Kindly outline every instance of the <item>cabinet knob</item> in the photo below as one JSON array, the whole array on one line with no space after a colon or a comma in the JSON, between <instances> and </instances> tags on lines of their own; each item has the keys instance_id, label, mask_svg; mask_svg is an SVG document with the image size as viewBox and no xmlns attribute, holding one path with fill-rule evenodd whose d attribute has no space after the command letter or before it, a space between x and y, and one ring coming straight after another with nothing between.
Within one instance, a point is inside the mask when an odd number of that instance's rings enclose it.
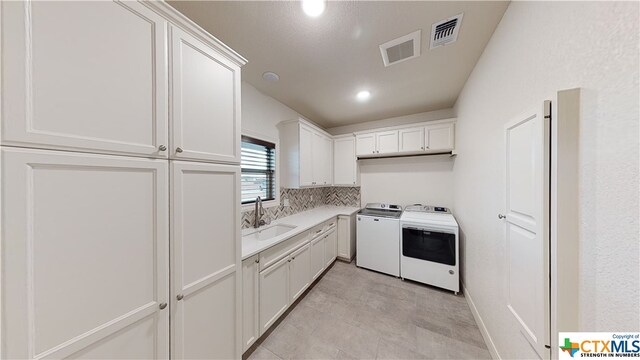
<instances>
[{"instance_id":1,"label":"cabinet knob","mask_svg":"<svg viewBox=\"0 0 640 360\"><path fill-rule=\"evenodd\" d=\"M176 297L177 300L179 301L183 299L184 298L183 294L178 294Z\"/></svg>"},{"instance_id":2,"label":"cabinet knob","mask_svg":"<svg viewBox=\"0 0 640 360\"><path fill-rule=\"evenodd\" d=\"M422 150L424 150L424 147L421 147Z\"/></svg>"},{"instance_id":3,"label":"cabinet knob","mask_svg":"<svg viewBox=\"0 0 640 360\"><path fill-rule=\"evenodd\" d=\"M374 151L371 152L374 153L375 153L375 149Z\"/></svg>"},{"instance_id":4,"label":"cabinet knob","mask_svg":"<svg viewBox=\"0 0 640 360\"><path fill-rule=\"evenodd\" d=\"M500 214L498 214L498 218L501 219L507 218L506 217L506 215Z\"/></svg>"},{"instance_id":5,"label":"cabinet knob","mask_svg":"<svg viewBox=\"0 0 640 360\"><path fill-rule=\"evenodd\" d=\"M291 262L292 260L293 259L288 259L288 262Z\"/></svg>"},{"instance_id":6,"label":"cabinet knob","mask_svg":"<svg viewBox=\"0 0 640 360\"><path fill-rule=\"evenodd\" d=\"M255 259L255 263L259 263L259 259Z\"/></svg>"},{"instance_id":7,"label":"cabinet knob","mask_svg":"<svg viewBox=\"0 0 640 360\"><path fill-rule=\"evenodd\" d=\"M429 146L426 146L426 149L429 149Z\"/></svg>"},{"instance_id":8,"label":"cabinet knob","mask_svg":"<svg viewBox=\"0 0 640 360\"><path fill-rule=\"evenodd\" d=\"M184 150L180 147L177 147L175 151L177 152L175 153L182 153L183 151Z\"/></svg>"},{"instance_id":9,"label":"cabinet knob","mask_svg":"<svg viewBox=\"0 0 640 360\"><path fill-rule=\"evenodd\" d=\"M166 151L167 147L164 145L159 145L158 149L160 150L158 151Z\"/></svg>"},{"instance_id":10,"label":"cabinet knob","mask_svg":"<svg viewBox=\"0 0 640 360\"><path fill-rule=\"evenodd\" d=\"M162 310L163 310L167 307L167 303L160 303L159 305L159 309Z\"/></svg>"}]
</instances>

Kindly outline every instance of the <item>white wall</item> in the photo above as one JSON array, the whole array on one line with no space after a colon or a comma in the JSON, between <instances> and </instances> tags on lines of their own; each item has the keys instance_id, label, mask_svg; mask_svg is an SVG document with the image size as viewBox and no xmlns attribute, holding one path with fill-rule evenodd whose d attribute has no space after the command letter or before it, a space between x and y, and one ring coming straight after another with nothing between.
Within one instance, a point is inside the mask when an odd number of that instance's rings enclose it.
<instances>
[{"instance_id":1,"label":"white wall","mask_svg":"<svg viewBox=\"0 0 640 360\"><path fill-rule=\"evenodd\" d=\"M418 113L409 115L366 122L349 125L340 126L327 129L328 132L333 135L345 134L360 131L377 128L404 125L414 123L436 120L446 119L455 117L453 109L445 109L434 111Z\"/></svg>"},{"instance_id":2,"label":"white wall","mask_svg":"<svg viewBox=\"0 0 640 360\"><path fill-rule=\"evenodd\" d=\"M361 202L363 206L369 202L385 202L404 206L417 203L449 207L453 207L453 166L455 159L447 155L436 155L432 156L359 160L361 181Z\"/></svg>"},{"instance_id":3,"label":"white wall","mask_svg":"<svg viewBox=\"0 0 640 360\"><path fill-rule=\"evenodd\" d=\"M454 165L454 209L464 235L463 279L502 358L534 357L533 352L517 329L505 305L504 246L503 226L495 215L504 211L503 166L503 124L531 106L540 106L542 99L552 99L557 90L583 87L586 112L580 125L580 203L577 209L581 220L580 261L580 328L585 331L638 331L640 326L639 163L639 48L639 3L587 2L512 2L466 84L455 107L458 117L456 141L459 154Z\"/></svg>"},{"instance_id":4,"label":"white wall","mask_svg":"<svg viewBox=\"0 0 640 360\"><path fill-rule=\"evenodd\" d=\"M299 115L293 110L280 102L262 93L251 85L243 81L242 84L242 132L247 131L274 139L278 140L278 130L276 126L281 121L296 119Z\"/></svg>"}]
</instances>

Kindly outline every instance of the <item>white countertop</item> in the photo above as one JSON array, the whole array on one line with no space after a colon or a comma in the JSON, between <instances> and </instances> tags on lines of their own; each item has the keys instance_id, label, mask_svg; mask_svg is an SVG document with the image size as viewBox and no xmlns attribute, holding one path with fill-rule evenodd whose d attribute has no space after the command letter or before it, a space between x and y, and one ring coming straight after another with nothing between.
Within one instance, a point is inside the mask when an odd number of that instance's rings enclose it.
<instances>
[{"instance_id":1,"label":"white countertop","mask_svg":"<svg viewBox=\"0 0 640 360\"><path fill-rule=\"evenodd\" d=\"M283 224L295 226L295 229L276 237L266 240L259 241L255 239L248 238L242 240L242 260L252 256L296 235L308 230L313 227L321 223L339 215L351 215L360 210L358 207L334 206L323 206L275 220L268 225L262 227L278 224ZM241 230L243 235L254 232L257 229L251 228Z\"/></svg>"}]
</instances>

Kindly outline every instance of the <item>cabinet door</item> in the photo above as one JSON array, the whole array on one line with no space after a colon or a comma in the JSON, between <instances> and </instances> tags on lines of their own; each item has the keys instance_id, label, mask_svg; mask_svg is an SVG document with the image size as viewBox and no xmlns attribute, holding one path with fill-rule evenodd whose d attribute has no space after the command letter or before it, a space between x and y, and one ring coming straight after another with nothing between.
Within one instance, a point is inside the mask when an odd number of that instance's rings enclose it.
<instances>
[{"instance_id":1,"label":"cabinet door","mask_svg":"<svg viewBox=\"0 0 640 360\"><path fill-rule=\"evenodd\" d=\"M381 154L390 153L394 153L398 152L398 130L394 130L390 131L380 132L376 133L376 144L377 146L376 153Z\"/></svg>"},{"instance_id":2,"label":"cabinet door","mask_svg":"<svg viewBox=\"0 0 640 360\"><path fill-rule=\"evenodd\" d=\"M313 131L312 136L312 162L311 162L313 169L313 185L321 185L324 183L325 171L325 164L324 145L323 135Z\"/></svg>"},{"instance_id":3,"label":"cabinet door","mask_svg":"<svg viewBox=\"0 0 640 360\"><path fill-rule=\"evenodd\" d=\"M259 256L257 255L247 259L242 262L243 280L243 352L247 350L260 336L259 328L258 309L259 303L258 299L259 289Z\"/></svg>"},{"instance_id":4,"label":"cabinet door","mask_svg":"<svg viewBox=\"0 0 640 360\"><path fill-rule=\"evenodd\" d=\"M419 128L399 129L399 151L404 152L415 151L419 151L424 150L424 143L425 139L424 134L424 127Z\"/></svg>"},{"instance_id":5,"label":"cabinet door","mask_svg":"<svg viewBox=\"0 0 640 360\"><path fill-rule=\"evenodd\" d=\"M338 219L337 231L338 243L338 252L337 256L341 258L349 261L351 260L350 251L350 217L343 216L339 216Z\"/></svg>"},{"instance_id":6,"label":"cabinet door","mask_svg":"<svg viewBox=\"0 0 640 360\"><path fill-rule=\"evenodd\" d=\"M170 156L174 158L236 163L240 163L240 68L203 42L175 27L171 27L172 45L172 92L171 96L172 106L172 146Z\"/></svg>"},{"instance_id":7,"label":"cabinet door","mask_svg":"<svg viewBox=\"0 0 640 360\"><path fill-rule=\"evenodd\" d=\"M265 333L274 322L285 312L289 305L289 257L285 257L277 263L266 269L260 272L260 295L259 303L260 333Z\"/></svg>"},{"instance_id":8,"label":"cabinet door","mask_svg":"<svg viewBox=\"0 0 640 360\"><path fill-rule=\"evenodd\" d=\"M172 291L172 358L237 358L241 356L242 326L241 321L242 301L241 297L240 222L239 167L235 166L171 161L172 171Z\"/></svg>"},{"instance_id":9,"label":"cabinet door","mask_svg":"<svg viewBox=\"0 0 640 360\"><path fill-rule=\"evenodd\" d=\"M333 173L333 185L355 185L357 181L357 171L356 173L357 163L355 149L355 137L350 137L346 138L339 138L334 140Z\"/></svg>"},{"instance_id":10,"label":"cabinet door","mask_svg":"<svg viewBox=\"0 0 640 360\"><path fill-rule=\"evenodd\" d=\"M289 290L290 298L289 302L292 303L307 289L311 282L310 263L310 245L308 244L292 254L290 260L289 267Z\"/></svg>"},{"instance_id":11,"label":"cabinet door","mask_svg":"<svg viewBox=\"0 0 640 360\"><path fill-rule=\"evenodd\" d=\"M319 155L322 159L322 168L323 166L322 175L322 185L332 185L333 155L333 143L332 139L327 136L322 135L323 152Z\"/></svg>"},{"instance_id":12,"label":"cabinet door","mask_svg":"<svg viewBox=\"0 0 640 360\"><path fill-rule=\"evenodd\" d=\"M324 251L325 243L325 238L323 235L318 237L311 241L310 246L310 265L312 277L312 281L316 279L321 275L325 268L325 249Z\"/></svg>"},{"instance_id":13,"label":"cabinet door","mask_svg":"<svg viewBox=\"0 0 640 360\"><path fill-rule=\"evenodd\" d=\"M2 221L1 227L2 265L1 291L3 295L2 314L3 344L1 358L167 358L169 349L168 264L169 237L168 210L168 170L166 161L52 151L2 148Z\"/></svg>"},{"instance_id":14,"label":"cabinet door","mask_svg":"<svg viewBox=\"0 0 640 360\"><path fill-rule=\"evenodd\" d=\"M314 170L313 165L314 161L313 156L313 150L314 132L306 126L300 124L299 145L300 150L299 154L300 184L302 186L309 186L313 185L314 179Z\"/></svg>"},{"instance_id":15,"label":"cabinet door","mask_svg":"<svg viewBox=\"0 0 640 360\"><path fill-rule=\"evenodd\" d=\"M28 1L3 3L0 22L3 35L1 62L3 67L1 88L2 98L2 145L134 155L149 157L166 157L167 151L158 151L160 145L167 146L167 101L166 54L167 22L160 16L138 2L53 2Z\"/></svg>"},{"instance_id":16,"label":"cabinet door","mask_svg":"<svg viewBox=\"0 0 640 360\"><path fill-rule=\"evenodd\" d=\"M448 123L450 124L441 124L433 125L425 127L425 150L454 150L454 124Z\"/></svg>"},{"instance_id":17,"label":"cabinet door","mask_svg":"<svg viewBox=\"0 0 640 360\"><path fill-rule=\"evenodd\" d=\"M371 133L367 134L356 135L356 155L360 156L361 155L370 155L376 153L376 138L375 133Z\"/></svg>"},{"instance_id":18,"label":"cabinet door","mask_svg":"<svg viewBox=\"0 0 640 360\"><path fill-rule=\"evenodd\" d=\"M337 233L335 229L329 231L329 232L325 237L325 259L326 267L330 266L332 262L336 259L337 253Z\"/></svg>"}]
</instances>

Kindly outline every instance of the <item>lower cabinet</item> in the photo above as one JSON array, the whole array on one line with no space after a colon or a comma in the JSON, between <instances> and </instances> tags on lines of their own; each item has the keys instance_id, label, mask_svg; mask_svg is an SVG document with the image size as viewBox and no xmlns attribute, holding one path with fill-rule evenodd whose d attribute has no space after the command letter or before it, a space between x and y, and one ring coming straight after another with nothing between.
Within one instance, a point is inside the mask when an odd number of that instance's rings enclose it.
<instances>
[{"instance_id":1,"label":"lower cabinet","mask_svg":"<svg viewBox=\"0 0 640 360\"><path fill-rule=\"evenodd\" d=\"M326 267L330 266L332 262L336 259L337 255L337 233L334 227L333 229L328 232L325 236L325 256L324 260L325 260Z\"/></svg>"},{"instance_id":2,"label":"lower cabinet","mask_svg":"<svg viewBox=\"0 0 640 360\"><path fill-rule=\"evenodd\" d=\"M312 277L312 281L318 278L323 272L325 268L325 238L322 234L311 241L310 246L310 266Z\"/></svg>"},{"instance_id":3,"label":"lower cabinet","mask_svg":"<svg viewBox=\"0 0 640 360\"><path fill-rule=\"evenodd\" d=\"M310 269L310 244L308 244L296 251L290 256L289 263L289 285L290 303L293 303L307 289L311 282Z\"/></svg>"},{"instance_id":4,"label":"lower cabinet","mask_svg":"<svg viewBox=\"0 0 640 360\"><path fill-rule=\"evenodd\" d=\"M342 215L338 216L338 224L337 228L338 238L338 258L346 261L350 261L354 258L356 249L356 236L355 232L356 228L355 221L356 217L355 214L350 216Z\"/></svg>"},{"instance_id":5,"label":"lower cabinet","mask_svg":"<svg viewBox=\"0 0 640 360\"><path fill-rule=\"evenodd\" d=\"M259 281L260 281L259 304L260 333L266 332L271 325L285 312L289 305L289 257L286 257L270 267L260 272Z\"/></svg>"},{"instance_id":6,"label":"lower cabinet","mask_svg":"<svg viewBox=\"0 0 640 360\"><path fill-rule=\"evenodd\" d=\"M260 336L260 328L258 315L259 313L259 255L255 255L242 261L243 283L243 335L242 339L243 343L243 352L247 350Z\"/></svg>"}]
</instances>

